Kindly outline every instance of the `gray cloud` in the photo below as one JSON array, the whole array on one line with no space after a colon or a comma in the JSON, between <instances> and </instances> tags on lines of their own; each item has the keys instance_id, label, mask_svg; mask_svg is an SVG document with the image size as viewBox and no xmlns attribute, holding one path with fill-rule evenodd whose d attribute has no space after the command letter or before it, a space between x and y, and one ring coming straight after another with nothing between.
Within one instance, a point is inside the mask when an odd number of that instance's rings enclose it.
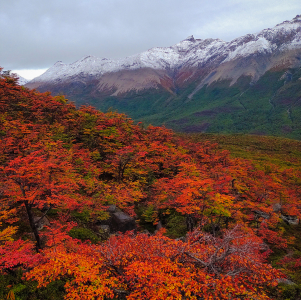
<instances>
[{"instance_id":1,"label":"gray cloud","mask_svg":"<svg viewBox=\"0 0 301 300\"><path fill-rule=\"evenodd\" d=\"M138 53L156 46L170 46L182 40L192 34L198 38L220 38L228 41L232 39L248 33L253 33L265 28L274 26L282 21L293 18L297 14L301 14L300 0L239 0L213 0L209 1L199 0L64 0L43 1L39 0L0 0L0 65L6 69L25 69L48 68L59 60L69 64L87 55L94 55L98 57L119 58Z\"/></svg>"}]
</instances>

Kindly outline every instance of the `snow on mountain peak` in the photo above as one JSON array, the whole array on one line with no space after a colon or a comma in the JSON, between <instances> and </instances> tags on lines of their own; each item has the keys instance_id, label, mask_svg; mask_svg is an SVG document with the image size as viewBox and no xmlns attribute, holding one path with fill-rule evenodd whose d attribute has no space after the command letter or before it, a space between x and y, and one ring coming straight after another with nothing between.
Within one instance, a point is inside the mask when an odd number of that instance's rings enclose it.
<instances>
[{"instance_id":1,"label":"snow on mountain peak","mask_svg":"<svg viewBox=\"0 0 301 300\"><path fill-rule=\"evenodd\" d=\"M272 28L265 29L256 34L249 34L231 41L232 47L228 53L228 57L224 61L229 61L235 59L239 57L250 55L254 53L270 53L277 49L281 51L285 49L301 46L301 18L299 15L291 21L285 21L279 24ZM233 47L234 43L237 47Z\"/></svg>"},{"instance_id":2,"label":"snow on mountain peak","mask_svg":"<svg viewBox=\"0 0 301 300\"><path fill-rule=\"evenodd\" d=\"M190 36L189 36L183 41L188 41L195 42L194 36L192 35Z\"/></svg>"},{"instance_id":3,"label":"snow on mountain peak","mask_svg":"<svg viewBox=\"0 0 301 300\"><path fill-rule=\"evenodd\" d=\"M263 37L259 37L255 40L250 41L246 44L243 44L236 47L237 48L233 51L229 52L228 56L224 61L224 62L232 60L236 58L249 55L253 53L260 52L264 52L268 53L269 52L271 53L274 48L275 50L275 45L272 44L267 40Z\"/></svg>"},{"instance_id":4,"label":"snow on mountain peak","mask_svg":"<svg viewBox=\"0 0 301 300\"><path fill-rule=\"evenodd\" d=\"M296 15L295 19L294 17L293 20L294 21L301 21L301 15Z\"/></svg>"},{"instance_id":5,"label":"snow on mountain peak","mask_svg":"<svg viewBox=\"0 0 301 300\"><path fill-rule=\"evenodd\" d=\"M70 64L65 64L60 61L56 62L53 66L40 76L30 82L51 81L59 81L63 79L67 79L77 75L84 76L101 76L105 73L114 72L121 70L133 70L141 68L166 69L180 68L185 65L190 66L197 66L204 63L217 60L221 62L225 62L257 53L270 53L277 49L281 50L301 45L301 16L297 15L293 20L281 23L272 28L265 29L256 34L250 34L237 38L230 42L226 42L219 39L195 39L193 35L170 47L156 47L141 53L117 60L113 60L105 58L98 58L92 55L86 56L75 62Z\"/></svg>"}]
</instances>

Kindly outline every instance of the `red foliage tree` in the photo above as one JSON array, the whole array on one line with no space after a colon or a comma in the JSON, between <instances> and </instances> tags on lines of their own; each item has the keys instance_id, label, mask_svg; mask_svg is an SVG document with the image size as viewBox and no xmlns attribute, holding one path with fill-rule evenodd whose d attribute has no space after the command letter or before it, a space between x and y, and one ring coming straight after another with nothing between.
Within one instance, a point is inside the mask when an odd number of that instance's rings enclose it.
<instances>
[{"instance_id":1,"label":"red foliage tree","mask_svg":"<svg viewBox=\"0 0 301 300\"><path fill-rule=\"evenodd\" d=\"M237 227L232 230L225 232L224 236L218 238L198 230L191 233L184 242L170 239L160 233L151 237L146 234L133 235L131 232L120 236L113 236L103 244L96 246L82 243L72 240L68 237L64 238L60 235L61 242L54 248L49 248L43 252L47 262L31 271L27 277L38 281L40 286L45 286L52 281L64 276L69 279L65 287L67 292L66 299L91 299L95 297L102 299L123 294L128 299L194 299L200 297L206 299L216 298L221 299L234 299L255 297L259 299L269 299L262 288L271 285L276 285L276 279L283 275L265 263L266 253L262 252L262 241L251 232L247 233Z\"/></svg>"}]
</instances>

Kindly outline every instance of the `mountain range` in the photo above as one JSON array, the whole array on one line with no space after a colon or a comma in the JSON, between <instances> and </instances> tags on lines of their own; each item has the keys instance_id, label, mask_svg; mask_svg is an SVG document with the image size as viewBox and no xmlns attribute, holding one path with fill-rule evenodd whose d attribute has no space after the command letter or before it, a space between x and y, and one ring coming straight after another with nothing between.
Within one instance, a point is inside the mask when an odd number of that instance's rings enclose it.
<instances>
[{"instance_id":1,"label":"mountain range","mask_svg":"<svg viewBox=\"0 0 301 300\"><path fill-rule=\"evenodd\" d=\"M54 95L63 94L78 105L90 104L104 111L111 109L126 113L135 120L155 125L164 125L177 131L192 132L252 133L256 134L279 135L301 139L301 16L297 15L294 19L282 23L254 34L248 34L228 42L217 39L197 39L191 36L171 47L157 47L136 55L117 60L87 56L71 64L57 62L42 75L35 78L24 86L31 89L35 88L41 91L51 91Z\"/></svg>"}]
</instances>

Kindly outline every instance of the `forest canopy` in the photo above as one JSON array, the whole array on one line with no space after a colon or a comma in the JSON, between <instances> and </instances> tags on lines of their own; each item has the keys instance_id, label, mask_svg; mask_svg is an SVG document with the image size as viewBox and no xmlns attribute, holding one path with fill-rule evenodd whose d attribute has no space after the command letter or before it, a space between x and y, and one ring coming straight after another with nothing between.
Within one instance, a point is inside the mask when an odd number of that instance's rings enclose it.
<instances>
[{"instance_id":1,"label":"forest canopy","mask_svg":"<svg viewBox=\"0 0 301 300\"><path fill-rule=\"evenodd\" d=\"M301 184L300 159L283 166L266 159L261 165L252 159L238 157L206 138L198 139L177 135L167 128L136 124L124 114L110 111L105 113L85 105L78 109L63 96L54 96L19 86L17 78L2 74L0 80L0 257L1 287L0 298L17 299L283 299L299 292L301 257L301 245L295 233L299 232ZM131 221L131 228L110 226L119 215ZM289 290L278 284L292 278L296 283Z\"/></svg>"}]
</instances>

